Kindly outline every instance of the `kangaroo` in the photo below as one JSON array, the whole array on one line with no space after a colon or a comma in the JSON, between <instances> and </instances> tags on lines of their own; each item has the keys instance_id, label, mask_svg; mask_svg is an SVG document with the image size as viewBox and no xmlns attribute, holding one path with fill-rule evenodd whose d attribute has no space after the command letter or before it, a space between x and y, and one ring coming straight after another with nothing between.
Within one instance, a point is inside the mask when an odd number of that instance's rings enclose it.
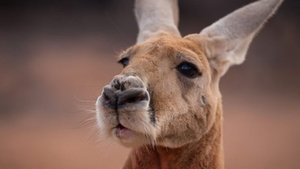
<instances>
[{"instance_id":1,"label":"kangaroo","mask_svg":"<svg viewBox=\"0 0 300 169\"><path fill-rule=\"evenodd\" d=\"M96 112L97 123L101 131L105 136L114 138L118 143L133 148L123 168L124 169L224 169L222 122L223 123L222 99L219 87L219 82L230 66L241 64L245 59L246 54L252 40L266 22L275 12L284 0L259 0L239 9L224 17L197 33L182 37L177 27L178 23L178 9L177 0L135 0L135 14L139 30L136 44L128 48L120 56L119 62L124 68L120 74L115 76L109 84L104 87L96 102Z\"/></svg>"}]
</instances>

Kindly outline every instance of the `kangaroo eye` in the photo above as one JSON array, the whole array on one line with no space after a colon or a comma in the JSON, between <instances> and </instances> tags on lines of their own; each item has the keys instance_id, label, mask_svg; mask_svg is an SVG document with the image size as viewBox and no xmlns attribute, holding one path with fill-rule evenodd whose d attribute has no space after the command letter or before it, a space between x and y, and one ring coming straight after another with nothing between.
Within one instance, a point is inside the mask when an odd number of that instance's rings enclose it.
<instances>
[{"instance_id":1,"label":"kangaroo eye","mask_svg":"<svg viewBox=\"0 0 300 169\"><path fill-rule=\"evenodd\" d=\"M123 67L126 67L129 63L129 59L130 58L127 57L123 58L117 62L123 65Z\"/></svg>"},{"instance_id":2,"label":"kangaroo eye","mask_svg":"<svg viewBox=\"0 0 300 169\"><path fill-rule=\"evenodd\" d=\"M195 65L189 62L185 62L187 61L180 63L176 68L181 74L189 78L195 78L202 75L202 74Z\"/></svg>"}]
</instances>

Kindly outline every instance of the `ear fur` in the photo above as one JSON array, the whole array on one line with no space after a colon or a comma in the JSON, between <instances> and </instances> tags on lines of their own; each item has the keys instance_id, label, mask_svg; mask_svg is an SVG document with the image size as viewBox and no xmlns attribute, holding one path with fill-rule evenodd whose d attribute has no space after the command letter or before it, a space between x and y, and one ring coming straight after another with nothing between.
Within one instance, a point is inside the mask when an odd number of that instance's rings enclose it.
<instances>
[{"instance_id":1,"label":"ear fur","mask_svg":"<svg viewBox=\"0 0 300 169\"><path fill-rule=\"evenodd\" d=\"M155 36L163 32L164 33L168 33L172 34L176 36L180 36L180 34L177 27L179 21L178 10L178 0L135 0L135 14L139 29L139 35L138 33L137 43L140 43L146 40L151 37Z\"/></svg>"},{"instance_id":2,"label":"ear fur","mask_svg":"<svg viewBox=\"0 0 300 169\"><path fill-rule=\"evenodd\" d=\"M202 30L198 36L206 40L201 40L203 46L212 67L216 69L222 77L224 75L230 66L236 64L241 64L245 59L246 54L251 42L255 36L263 26L266 21L273 15L283 1L284 0L259 0L237 10L228 15L214 23L208 27Z\"/></svg>"}]
</instances>

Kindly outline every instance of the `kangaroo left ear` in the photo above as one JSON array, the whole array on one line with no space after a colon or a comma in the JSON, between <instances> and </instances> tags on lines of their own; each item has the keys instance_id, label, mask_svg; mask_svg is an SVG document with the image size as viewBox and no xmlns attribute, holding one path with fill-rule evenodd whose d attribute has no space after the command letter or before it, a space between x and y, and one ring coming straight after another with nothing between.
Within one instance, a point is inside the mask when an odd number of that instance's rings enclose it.
<instances>
[{"instance_id":1,"label":"kangaroo left ear","mask_svg":"<svg viewBox=\"0 0 300 169\"><path fill-rule=\"evenodd\" d=\"M260 29L262 28L264 24L275 12L283 1L284 0L259 0L237 10L214 23L200 32L200 34L195 35L191 35L188 37L195 39L201 40L201 44L207 56L211 66L218 72L220 76L224 75L228 69L231 65L240 64L245 60L246 54L251 42Z\"/></svg>"}]
</instances>

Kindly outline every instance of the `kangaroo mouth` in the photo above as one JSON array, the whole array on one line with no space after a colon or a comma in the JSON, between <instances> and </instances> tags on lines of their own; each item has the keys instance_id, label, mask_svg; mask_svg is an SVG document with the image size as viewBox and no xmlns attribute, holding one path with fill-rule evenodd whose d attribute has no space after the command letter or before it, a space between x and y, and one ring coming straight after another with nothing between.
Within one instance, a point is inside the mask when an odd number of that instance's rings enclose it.
<instances>
[{"instance_id":1,"label":"kangaroo mouth","mask_svg":"<svg viewBox=\"0 0 300 169\"><path fill-rule=\"evenodd\" d=\"M123 129L128 129L126 127L121 124L118 124L115 128L122 130Z\"/></svg>"},{"instance_id":2,"label":"kangaroo mouth","mask_svg":"<svg viewBox=\"0 0 300 169\"><path fill-rule=\"evenodd\" d=\"M116 127L113 128L113 134L119 139L126 140L135 136L136 134L136 132L130 129L119 123Z\"/></svg>"}]
</instances>

